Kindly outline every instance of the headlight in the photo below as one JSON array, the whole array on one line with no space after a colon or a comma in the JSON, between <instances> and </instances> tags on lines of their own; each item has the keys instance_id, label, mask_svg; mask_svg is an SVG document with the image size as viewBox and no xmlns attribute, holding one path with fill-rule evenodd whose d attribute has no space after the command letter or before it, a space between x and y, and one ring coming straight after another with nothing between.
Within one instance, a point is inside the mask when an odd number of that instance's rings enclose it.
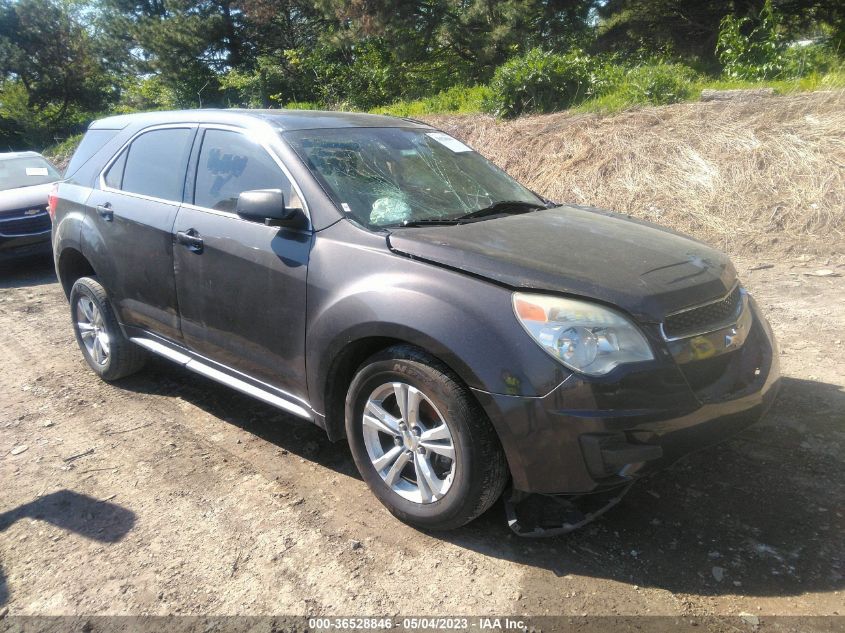
<instances>
[{"instance_id":1,"label":"headlight","mask_svg":"<svg viewBox=\"0 0 845 633\"><path fill-rule=\"evenodd\" d=\"M604 375L621 364L652 360L654 356L648 343L638 328L620 313L596 304L578 300L531 294L515 293L513 299L515 313L522 325L544 350L571 369L592 376Z\"/></svg>"}]
</instances>

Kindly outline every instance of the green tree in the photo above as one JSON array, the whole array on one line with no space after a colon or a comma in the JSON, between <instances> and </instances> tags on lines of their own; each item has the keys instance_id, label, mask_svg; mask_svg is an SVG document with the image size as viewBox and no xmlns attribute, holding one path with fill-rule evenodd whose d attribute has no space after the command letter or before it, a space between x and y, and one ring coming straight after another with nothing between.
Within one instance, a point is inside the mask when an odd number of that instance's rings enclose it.
<instances>
[{"instance_id":1,"label":"green tree","mask_svg":"<svg viewBox=\"0 0 845 633\"><path fill-rule=\"evenodd\" d=\"M414 91L434 92L451 85L484 82L491 78L496 67L514 55L521 54L537 46L565 49L588 35L590 11L595 0L389 0L319 0L319 5L326 14L336 19L338 25L333 42L358 45L375 39L383 50L390 68L401 75L400 83L406 87L401 96L415 97Z\"/></svg>"},{"instance_id":2,"label":"green tree","mask_svg":"<svg viewBox=\"0 0 845 633\"><path fill-rule=\"evenodd\" d=\"M292 101L306 101L316 98L315 88L318 78L303 62L306 56L312 56L326 30L332 28L333 20L328 20L309 2L302 0L241 0L238 6L241 13L242 39L244 43L242 64L229 68L223 81L228 101L251 106L277 106Z\"/></svg>"},{"instance_id":3,"label":"green tree","mask_svg":"<svg viewBox=\"0 0 845 633\"><path fill-rule=\"evenodd\" d=\"M67 6L51 0L0 0L0 115L5 121L2 127L6 132L3 144L18 147L40 147L84 124L91 113L106 110L117 99L117 90L113 80L102 63L90 32L72 16Z\"/></svg>"},{"instance_id":4,"label":"green tree","mask_svg":"<svg viewBox=\"0 0 845 633\"><path fill-rule=\"evenodd\" d=\"M235 10L232 0L213 0L197 2L189 0L103 0L98 5L104 27L104 37L127 53L127 71L142 77L151 75L157 77L179 107L197 107L201 105L221 105L221 98L218 74L226 68L242 64L242 49L240 12Z\"/></svg>"},{"instance_id":5,"label":"green tree","mask_svg":"<svg viewBox=\"0 0 845 633\"><path fill-rule=\"evenodd\" d=\"M598 5L597 47L601 50L611 50L627 55L640 51L650 54L658 54L669 51L679 57L698 61L704 67L714 71L719 67L715 52L720 23L726 15L736 15L741 17L756 16L762 8L764 0L702 0L695 2L684 0L609 0Z\"/></svg>"},{"instance_id":6,"label":"green tree","mask_svg":"<svg viewBox=\"0 0 845 633\"><path fill-rule=\"evenodd\" d=\"M599 50L612 50L629 55L642 49L649 53L670 50L674 56L697 62L707 70L718 71L720 65L716 50L720 29L726 17L743 23L741 31L744 35L757 24L767 0L700 0L692 3L687 0L608 0L596 3L597 27L597 45ZM840 0L772 0L771 7L780 17L781 35L787 40L820 34L826 28L839 43L838 50L843 51L842 39L845 34L845 4Z\"/></svg>"}]
</instances>

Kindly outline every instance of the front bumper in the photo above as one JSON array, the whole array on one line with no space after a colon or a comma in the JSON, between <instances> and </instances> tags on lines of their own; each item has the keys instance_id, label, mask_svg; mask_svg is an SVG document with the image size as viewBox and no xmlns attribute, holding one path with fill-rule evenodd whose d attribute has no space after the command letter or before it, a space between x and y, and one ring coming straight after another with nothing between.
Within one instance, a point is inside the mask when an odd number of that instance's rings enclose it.
<instances>
[{"instance_id":1,"label":"front bumper","mask_svg":"<svg viewBox=\"0 0 845 633\"><path fill-rule=\"evenodd\" d=\"M33 256L51 253L51 220L47 210L43 205L34 205L22 209L0 212L0 261L22 257Z\"/></svg>"},{"instance_id":2,"label":"front bumper","mask_svg":"<svg viewBox=\"0 0 845 633\"><path fill-rule=\"evenodd\" d=\"M50 230L45 232L33 235L13 236L7 236L0 234L0 261L32 256L48 255L52 250Z\"/></svg>"},{"instance_id":3,"label":"front bumper","mask_svg":"<svg viewBox=\"0 0 845 633\"><path fill-rule=\"evenodd\" d=\"M778 353L770 327L751 299L749 306L750 318L742 345L717 357L679 364L670 356L663 366L616 376L612 382L573 375L545 397L522 397L474 391L496 428L508 460L516 490L552 494L581 494L619 486L671 463L686 454L716 444L759 420L774 400L779 383Z\"/></svg>"}]
</instances>

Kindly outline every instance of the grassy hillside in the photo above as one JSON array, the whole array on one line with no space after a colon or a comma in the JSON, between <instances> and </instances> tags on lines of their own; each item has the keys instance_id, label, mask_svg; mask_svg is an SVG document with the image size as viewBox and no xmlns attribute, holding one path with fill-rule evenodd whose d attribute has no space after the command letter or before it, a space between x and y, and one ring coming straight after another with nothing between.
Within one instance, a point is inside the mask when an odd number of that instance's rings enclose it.
<instances>
[{"instance_id":1,"label":"grassy hillside","mask_svg":"<svg viewBox=\"0 0 845 633\"><path fill-rule=\"evenodd\" d=\"M609 116L592 113L565 113L523 117L508 122L481 115L429 116L424 119L460 138L533 189L553 199L613 209L678 229L732 252L745 251L845 253L845 91L829 91L774 97L750 102L688 103L645 108Z\"/></svg>"}]
</instances>

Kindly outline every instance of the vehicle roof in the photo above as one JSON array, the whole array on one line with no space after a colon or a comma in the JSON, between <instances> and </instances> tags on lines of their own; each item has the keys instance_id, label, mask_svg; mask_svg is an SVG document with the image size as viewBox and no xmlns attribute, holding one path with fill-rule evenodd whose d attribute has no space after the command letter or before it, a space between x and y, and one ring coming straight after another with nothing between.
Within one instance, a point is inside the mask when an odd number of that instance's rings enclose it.
<instances>
[{"instance_id":1,"label":"vehicle roof","mask_svg":"<svg viewBox=\"0 0 845 633\"><path fill-rule=\"evenodd\" d=\"M42 157L39 153L32 151L21 151L23 152L18 152L0 153L0 160L6 160L22 158L27 158Z\"/></svg>"},{"instance_id":2,"label":"vehicle roof","mask_svg":"<svg viewBox=\"0 0 845 633\"><path fill-rule=\"evenodd\" d=\"M399 127L430 128L427 124L410 119L361 113L322 111L313 110L259 109L195 109L191 110L148 112L113 116L94 121L88 129L122 129L131 125L152 125L172 123L225 123L246 125L260 121L268 123L282 131L328 128L347 128L351 127L368 128Z\"/></svg>"}]
</instances>

